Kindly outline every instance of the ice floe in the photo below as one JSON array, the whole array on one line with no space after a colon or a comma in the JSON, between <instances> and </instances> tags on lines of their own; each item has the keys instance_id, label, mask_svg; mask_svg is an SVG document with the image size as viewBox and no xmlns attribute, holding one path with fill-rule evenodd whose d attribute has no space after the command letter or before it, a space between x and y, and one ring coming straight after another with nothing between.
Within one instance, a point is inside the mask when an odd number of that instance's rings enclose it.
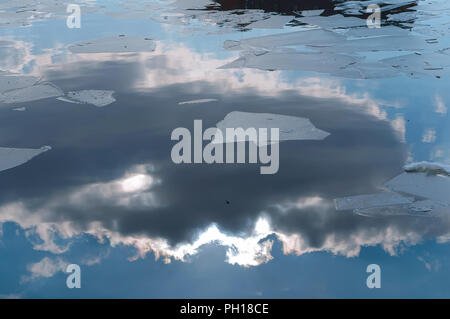
<instances>
[{"instance_id":1,"label":"ice floe","mask_svg":"<svg viewBox=\"0 0 450 319\"><path fill-rule=\"evenodd\" d=\"M314 126L309 119L299 117L266 113L255 113L234 111L226 115L224 119L216 124L216 127L225 133L227 128L241 128L245 130L251 128L257 129L266 128L269 133L271 128L279 128L279 141L294 140L322 140L331 134L319 129ZM269 137L270 143L277 142L270 139L270 135ZM245 141L243 140L239 140L240 136L236 141ZM232 141L226 140L226 142L234 142Z\"/></svg>"},{"instance_id":2,"label":"ice floe","mask_svg":"<svg viewBox=\"0 0 450 319\"><path fill-rule=\"evenodd\" d=\"M114 91L108 90L83 90L79 91L72 91L67 93L66 97L57 98L62 101L79 104L90 104L94 105L98 107L103 107L109 105L117 100L113 97Z\"/></svg>"},{"instance_id":3,"label":"ice floe","mask_svg":"<svg viewBox=\"0 0 450 319\"><path fill-rule=\"evenodd\" d=\"M0 147L0 172L23 164L27 162L33 158L51 149L51 146L44 146L38 149L14 148L8 148Z\"/></svg>"},{"instance_id":4,"label":"ice floe","mask_svg":"<svg viewBox=\"0 0 450 319\"><path fill-rule=\"evenodd\" d=\"M61 89L60 89L51 83L40 83L30 86L7 91L0 93L0 103L20 103L33 101L60 96L64 94Z\"/></svg>"},{"instance_id":5,"label":"ice floe","mask_svg":"<svg viewBox=\"0 0 450 319\"><path fill-rule=\"evenodd\" d=\"M418 162L405 165L404 168L405 172L411 173L412 172L421 172L438 175L436 174L438 174L450 176L450 165L447 165L439 163L423 161L422 162ZM449 196L450 198L450 193Z\"/></svg>"},{"instance_id":6,"label":"ice floe","mask_svg":"<svg viewBox=\"0 0 450 319\"><path fill-rule=\"evenodd\" d=\"M383 184L384 188L394 192L399 192L409 194L439 202L450 204L450 178L442 175L431 175L424 173L404 173Z\"/></svg>"},{"instance_id":7,"label":"ice floe","mask_svg":"<svg viewBox=\"0 0 450 319\"><path fill-rule=\"evenodd\" d=\"M272 15L265 19L250 23L251 24L247 25L248 28L265 29L279 29L286 25L289 21L293 20L293 16Z\"/></svg>"},{"instance_id":8,"label":"ice floe","mask_svg":"<svg viewBox=\"0 0 450 319\"><path fill-rule=\"evenodd\" d=\"M432 216L437 217L446 214L450 214L450 166L441 163L421 162L407 164L404 168L405 172L397 176L385 183L382 187L386 192L375 194L353 196L335 199L335 204L336 210L352 210L357 214L371 217L382 216L397 216L401 215L414 216Z\"/></svg>"},{"instance_id":9,"label":"ice floe","mask_svg":"<svg viewBox=\"0 0 450 319\"><path fill-rule=\"evenodd\" d=\"M436 18L434 5L439 6L439 2L431 1L428 6L418 6L415 1L388 2L378 0L382 12L387 13L383 17L383 25L379 28L367 28L365 16L366 3L361 1L352 1L339 4L333 10L342 13L324 16L318 15L297 16L294 21L305 24L304 30L244 39L237 41L224 41L225 50L241 51L239 59L227 64L222 68L255 68L265 70L296 70L311 71L349 78L380 78L398 76L402 74L412 77L433 76L439 78L450 73L450 59L448 53L450 29L440 22L426 24L427 20ZM367 58L367 52L381 52L375 60ZM440 14L439 19L450 15L450 10ZM334 62L328 64L324 59Z\"/></svg>"},{"instance_id":10,"label":"ice floe","mask_svg":"<svg viewBox=\"0 0 450 319\"><path fill-rule=\"evenodd\" d=\"M27 87L31 86L38 82L39 79L35 77L31 76L18 75L14 74L7 73L5 74L0 74L0 93L11 90Z\"/></svg>"},{"instance_id":11,"label":"ice floe","mask_svg":"<svg viewBox=\"0 0 450 319\"><path fill-rule=\"evenodd\" d=\"M70 45L68 48L72 53L109 53L132 52L150 52L154 51L156 47L156 43L151 38L147 37L128 36L124 35L120 35L116 37L105 38L82 42Z\"/></svg>"},{"instance_id":12,"label":"ice floe","mask_svg":"<svg viewBox=\"0 0 450 319\"><path fill-rule=\"evenodd\" d=\"M395 193L383 192L385 193L352 196L350 197L340 198L335 200L335 205L337 210L343 210L368 208L391 205L408 204L412 203L414 198L409 197L405 197Z\"/></svg>"}]
</instances>

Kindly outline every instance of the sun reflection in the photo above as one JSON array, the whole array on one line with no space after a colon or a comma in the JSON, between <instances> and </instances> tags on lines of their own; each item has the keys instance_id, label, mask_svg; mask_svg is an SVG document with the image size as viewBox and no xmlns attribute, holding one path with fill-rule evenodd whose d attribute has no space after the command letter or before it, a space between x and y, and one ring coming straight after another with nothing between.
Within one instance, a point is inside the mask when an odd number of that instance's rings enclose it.
<instances>
[{"instance_id":1,"label":"sun reflection","mask_svg":"<svg viewBox=\"0 0 450 319\"><path fill-rule=\"evenodd\" d=\"M121 180L121 185L124 192L135 192L143 190L147 188L153 183L153 179L151 176L143 174L138 174L127 178L122 181Z\"/></svg>"}]
</instances>

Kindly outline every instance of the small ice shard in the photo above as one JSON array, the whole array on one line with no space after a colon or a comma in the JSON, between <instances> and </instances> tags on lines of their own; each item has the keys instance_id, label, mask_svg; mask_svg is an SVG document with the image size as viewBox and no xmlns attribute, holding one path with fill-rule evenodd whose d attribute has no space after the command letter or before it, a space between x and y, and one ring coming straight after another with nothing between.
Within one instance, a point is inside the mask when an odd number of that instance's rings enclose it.
<instances>
[{"instance_id":1,"label":"small ice shard","mask_svg":"<svg viewBox=\"0 0 450 319\"><path fill-rule=\"evenodd\" d=\"M387 192L382 193L362 195L353 196L335 199L335 204L336 210L342 210L361 209L377 207L381 207L395 205L405 204L409 204L413 202L414 198L409 197L405 197L395 193Z\"/></svg>"},{"instance_id":2,"label":"small ice shard","mask_svg":"<svg viewBox=\"0 0 450 319\"><path fill-rule=\"evenodd\" d=\"M103 107L108 105L116 101L113 95L114 91L108 90L82 90L80 91L72 91L67 93L68 100L76 101L72 103L75 103L92 104L98 107Z\"/></svg>"},{"instance_id":3,"label":"small ice shard","mask_svg":"<svg viewBox=\"0 0 450 319\"><path fill-rule=\"evenodd\" d=\"M17 108L13 108L13 111L17 111L21 112L26 111L26 107L19 107Z\"/></svg>"},{"instance_id":4,"label":"small ice shard","mask_svg":"<svg viewBox=\"0 0 450 319\"><path fill-rule=\"evenodd\" d=\"M256 129L265 128L267 129L268 139L270 139L270 128L279 128L279 141L292 140L322 140L331 134L316 128L309 119L299 117L266 113L255 113L234 111L226 115L224 119L216 124L216 127L221 130L224 137L227 128L241 128L245 130L252 128ZM237 142L248 140L248 137L237 137ZM270 140L265 143L262 141L261 145L278 142ZM235 141L226 139L226 142L233 142ZM258 141L252 141L256 143Z\"/></svg>"},{"instance_id":5,"label":"small ice shard","mask_svg":"<svg viewBox=\"0 0 450 319\"><path fill-rule=\"evenodd\" d=\"M437 175L438 174L450 176L450 165L440 164L442 163L433 162L421 161L423 162L418 162L405 165L404 168L405 172L412 173L425 173ZM450 198L450 193L449 196Z\"/></svg>"},{"instance_id":6,"label":"small ice shard","mask_svg":"<svg viewBox=\"0 0 450 319\"><path fill-rule=\"evenodd\" d=\"M64 94L59 88L54 85L50 83L43 83L12 90L0 93L0 103L20 103L33 101L60 96Z\"/></svg>"},{"instance_id":7,"label":"small ice shard","mask_svg":"<svg viewBox=\"0 0 450 319\"><path fill-rule=\"evenodd\" d=\"M188 104L192 104L205 103L219 101L216 99L200 99L196 100L193 100L180 102L177 104L181 105Z\"/></svg>"},{"instance_id":8,"label":"small ice shard","mask_svg":"<svg viewBox=\"0 0 450 319\"><path fill-rule=\"evenodd\" d=\"M113 37L94 40L86 42L82 42L70 45L68 48L72 53L109 53L132 52L151 52L155 50L156 46L155 42L151 38L145 37L137 37L119 36L117 37Z\"/></svg>"},{"instance_id":9,"label":"small ice shard","mask_svg":"<svg viewBox=\"0 0 450 319\"><path fill-rule=\"evenodd\" d=\"M387 190L409 194L439 202L450 204L450 177L439 175L432 175L424 173L402 173L402 174L394 178L383 185Z\"/></svg>"},{"instance_id":10,"label":"small ice shard","mask_svg":"<svg viewBox=\"0 0 450 319\"><path fill-rule=\"evenodd\" d=\"M247 25L248 28L265 29L280 29L295 17L291 16L271 15L269 18L262 20L257 21Z\"/></svg>"},{"instance_id":11,"label":"small ice shard","mask_svg":"<svg viewBox=\"0 0 450 319\"><path fill-rule=\"evenodd\" d=\"M23 164L27 162L36 156L51 149L51 146L44 146L39 149L35 149L7 148L0 147L0 172Z\"/></svg>"}]
</instances>

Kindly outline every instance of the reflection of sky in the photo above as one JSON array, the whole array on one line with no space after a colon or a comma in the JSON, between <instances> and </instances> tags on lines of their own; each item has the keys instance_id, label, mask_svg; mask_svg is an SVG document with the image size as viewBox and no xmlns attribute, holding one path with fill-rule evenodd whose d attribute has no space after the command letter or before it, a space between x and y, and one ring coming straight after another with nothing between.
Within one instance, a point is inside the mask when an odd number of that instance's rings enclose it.
<instances>
[{"instance_id":1,"label":"reflection of sky","mask_svg":"<svg viewBox=\"0 0 450 319\"><path fill-rule=\"evenodd\" d=\"M63 19L38 22L31 27L7 29L3 36L17 50L1 60L2 69L42 76L65 90L94 89L115 90L117 102L103 109L51 100L1 106L0 146L15 147L38 147L51 144L53 149L23 166L0 173L0 221L4 222L1 249L0 293L4 296L45 297L259 297L448 297L446 244L436 244L433 240L447 241L449 223L409 219L370 219L336 212L331 201L335 197L374 192L380 184L398 174L406 161L432 160L449 163L450 146L447 111L450 99L445 79L397 77L388 79L354 80L342 79L312 72L288 71L267 72L254 69L217 70L237 56L237 52L223 51L223 41L276 33L284 30L253 30L221 34L191 35L180 26L147 21L128 19L116 19L100 12L83 16L82 29L68 30ZM191 128L194 119L202 118L205 126L212 126L233 110L284 114L309 118L319 128L332 134L322 142L286 142L281 144L279 173L269 178L259 175L257 166L174 166L170 160L170 131L178 126ZM150 53L117 55L101 54L72 56L64 49L69 43L116 35L125 34L152 36L157 40L157 51ZM79 263L83 270L83 290L72 291L64 287L65 276L61 271L67 263ZM365 266L376 262L383 268L383 290L371 291L365 287ZM179 101L216 97L218 103L178 105ZM11 107L27 106L26 112L12 112ZM152 255L162 257L155 262ZM207 244L212 240L221 245Z\"/></svg>"}]
</instances>

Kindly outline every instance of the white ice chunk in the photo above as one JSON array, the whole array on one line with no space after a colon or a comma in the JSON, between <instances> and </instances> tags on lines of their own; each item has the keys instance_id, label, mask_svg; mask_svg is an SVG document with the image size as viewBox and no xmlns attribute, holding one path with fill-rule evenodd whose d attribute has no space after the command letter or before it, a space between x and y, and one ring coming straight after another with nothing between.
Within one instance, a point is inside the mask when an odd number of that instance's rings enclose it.
<instances>
[{"instance_id":1,"label":"white ice chunk","mask_svg":"<svg viewBox=\"0 0 450 319\"><path fill-rule=\"evenodd\" d=\"M408 164L404 166L404 170L409 173L417 173L421 172L431 174L438 174L450 176L450 165L443 164L435 162L431 162L424 161Z\"/></svg>"},{"instance_id":2,"label":"white ice chunk","mask_svg":"<svg viewBox=\"0 0 450 319\"><path fill-rule=\"evenodd\" d=\"M82 91L77 91L67 92L67 96L69 100L74 100L74 101L88 104L92 104L98 107L103 107L108 105L116 101L116 100L113 96L114 91L106 90L80 90Z\"/></svg>"},{"instance_id":3,"label":"white ice chunk","mask_svg":"<svg viewBox=\"0 0 450 319\"><path fill-rule=\"evenodd\" d=\"M193 100L180 102L178 103L179 105L190 104L194 104L205 103L219 101L216 99L200 99L196 100Z\"/></svg>"},{"instance_id":4,"label":"white ice chunk","mask_svg":"<svg viewBox=\"0 0 450 319\"><path fill-rule=\"evenodd\" d=\"M10 148L6 148L0 147L0 172L23 164L30 160L36 156L51 149L52 148L48 146L44 146L39 149L30 149Z\"/></svg>"},{"instance_id":5,"label":"white ice chunk","mask_svg":"<svg viewBox=\"0 0 450 319\"><path fill-rule=\"evenodd\" d=\"M20 108L15 108L12 110L17 111L21 112L26 111L26 107L18 107Z\"/></svg>"},{"instance_id":6,"label":"white ice chunk","mask_svg":"<svg viewBox=\"0 0 450 319\"><path fill-rule=\"evenodd\" d=\"M404 193L413 195L439 202L450 204L450 177L439 175L431 175L424 173L404 173L383 184L384 187L392 191Z\"/></svg>"},{"instance_id":7,"label":"white ice chunk","mask_svg":"<svg viewBox=\"0 0 450 319\"><path fill-rule=\"evenodd\" d=\"M279 141L292 140L322 140L331 134L319 129L314 126L309 119L299 117L266 113L255 113L234 111L226 115L224 119L216 124L216 127L221 130L224 137L227 128L241 128L245 130L249 128L254 128L258 132L259 128L266 128L270 143L277 142L270 139L270 128L279 128ZM238 137L237 142L242 141L249 140L248 137ZM234 140L229 140L225 138L225 142L234 142ZM264 142L260 145L269 144L269 141ZM258 141L252 141L256 143Z\"/></svg>"},{"instance_id":8,"label":"white ice chunk","mask_svg":"<svg viewBox=\"0 0 450 319\"><path fill-rule=\"evenodd\" d=\"M5 91L7 92L0 93L0 103L20 103L39 100L42 99L60 96L64 94L59 88L50 83L43 83L31 86L13 90Z\"/></svg>"},{"instance_id":9,"label":"white ice chunk","mask_svg":"<svg viewBox=\"0 0 450 319\"><path fill-rule=\"evenodd\" d=\"M124 35L122 36L92 40L87 42L83 42L71 45L67 48L73 53L108 53L131 52L151 52L155 50L156 46L155 42L151 38L145 37L129 37Z\"/></svg>"},{"instance_id":10,"label":"white ice chunk","mask_svg":"<svg viewBox=\"0 0 450 319\"><path fill-rule=\"evenodd\" d=\"M389 192L374 194L360 195L341 198L335 199L335 204L336 210L340 210L361 209L387 206L404 204L408 204L413 202L414 198L409 197L405 197L398 194Z\"/></svg>"}]
</instances>

